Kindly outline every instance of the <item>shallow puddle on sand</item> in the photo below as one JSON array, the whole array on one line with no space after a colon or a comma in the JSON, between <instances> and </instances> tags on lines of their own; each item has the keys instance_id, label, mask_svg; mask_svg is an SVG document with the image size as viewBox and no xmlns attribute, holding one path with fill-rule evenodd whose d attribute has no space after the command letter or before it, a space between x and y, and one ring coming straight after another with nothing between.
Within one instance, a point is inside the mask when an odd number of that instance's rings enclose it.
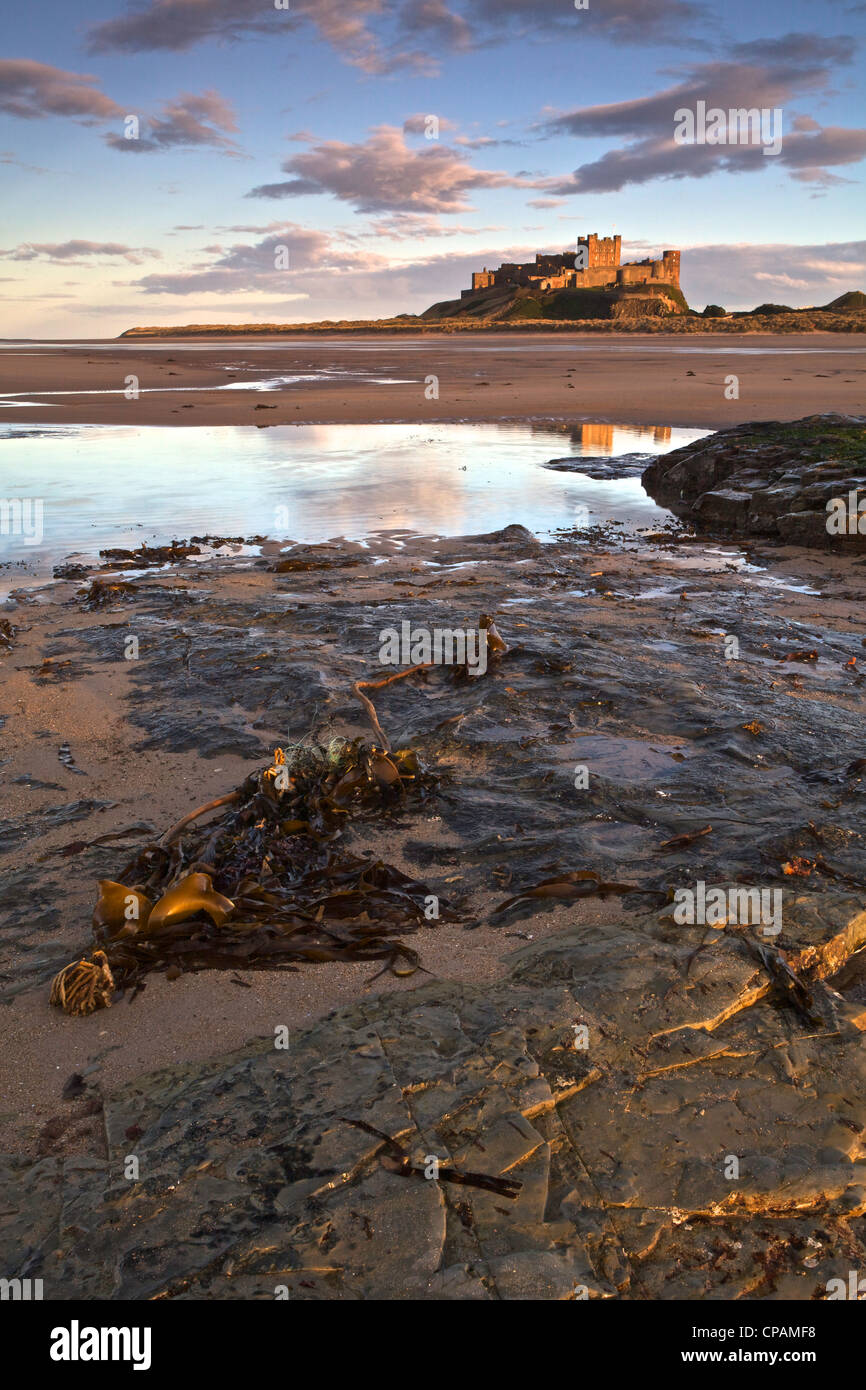
<instances>
[{"instance_id":1,"label":"shallow puddle on sand","mask_svg":"<svg viewBox=\"0 0 866 1390\"><path fill-rule=\"evenodd\" d=\"M677 767L691 752L689 745L673 743L669 746L662 745L658 739L649 742L645 739L592 734L579 737L568 745L568 758L574 757L576 764L590 764L597 775L606 780L626 785L655 782L676 774Z\"/></svg>"},{"instance_id":2,"label":"shallow puddle on sand","mask_svg":"<svg viewBox=\"0 0 866 1390\"><path fill-rule=\"evenodd\" d=\"M0 496L41 501L42 534L0 535L0 556L31 575L50 575L52 565L76 552L91 556L106 547L132 547L198 535L259 536L315 543L339 536L359 539L380 531L456 536L490 531L518 522L544 538L558 527L579 527L613 519L629 527L656 527L670 521L670 513L651 502L637 477L602 479L547 470L543 464L565 450L610 457L641 450L649 457L704 436L706 430L611 425L416 424L195 427L22 427L0 427Z\"/></svg>"},{"instance_id":3,"label":"shallow puddle on sand","mask_svg":"<svg viewBox=\"0 0 866 1390\"><path fill-rule=\"evenodd\" d=\"M376 385L413 384L414 379L388 377L357 371L330 368L315 372L263 377L259 376L249 381L234 381L208 386L136 387L137 395L190 393L195 394L230 391L250 391L264 393L279 391L288 386L312 383L320 384L332 380L358 382ZM29 398L35 396L39 402L55 397L128 396L128 388L72 389L37 391L14 393L0 392L0 409L25 407L36 403Z\"/></svg>"}]
</instances>

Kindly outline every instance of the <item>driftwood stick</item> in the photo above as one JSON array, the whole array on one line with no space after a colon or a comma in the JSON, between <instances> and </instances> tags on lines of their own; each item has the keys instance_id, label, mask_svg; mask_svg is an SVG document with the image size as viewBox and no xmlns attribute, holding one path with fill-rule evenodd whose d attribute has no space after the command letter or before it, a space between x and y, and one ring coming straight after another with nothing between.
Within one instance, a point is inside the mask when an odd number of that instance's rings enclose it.
<instances>
[{"instance_id":1,"label":"driftwood stick","mask_svg":"<svg viewBox=\"0 0 866 1390\"><path fill-rule=\"evenodd\" d=\"M374 707L371 700L361 692L365 689L381 689L418 671L429 669L436 663L429 662L415 665L377 681L359 680L353 683L352 689L354 693L364 706L379 741L384 752L390 752L390 742L381 727Z\"/></svg>"}]
</instances>

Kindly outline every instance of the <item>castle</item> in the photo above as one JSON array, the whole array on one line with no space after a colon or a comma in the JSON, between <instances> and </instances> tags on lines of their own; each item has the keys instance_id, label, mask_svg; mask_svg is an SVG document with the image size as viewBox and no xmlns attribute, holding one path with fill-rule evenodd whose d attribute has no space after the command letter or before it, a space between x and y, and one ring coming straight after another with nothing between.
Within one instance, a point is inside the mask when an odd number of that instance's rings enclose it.
<instances>
[{"instance_id":1,"label":"castle","mask_svg":"<svg viewBox=\"0 0 866 1390\"><path fill-rule=\"evenodd\" d=\"M679 250L665 250L661 258L621 264L621 236L600 238L594 233L578 238L577 249L551 255L537 254L534 263L504 263L496 270L483 270L472 275L472 288L461 292L461 299L465 299L478 292L495 286L528 287L544 292L561 289L651 287L671 285L679 289L680 254Z\"/></svg>"}]
</instances>

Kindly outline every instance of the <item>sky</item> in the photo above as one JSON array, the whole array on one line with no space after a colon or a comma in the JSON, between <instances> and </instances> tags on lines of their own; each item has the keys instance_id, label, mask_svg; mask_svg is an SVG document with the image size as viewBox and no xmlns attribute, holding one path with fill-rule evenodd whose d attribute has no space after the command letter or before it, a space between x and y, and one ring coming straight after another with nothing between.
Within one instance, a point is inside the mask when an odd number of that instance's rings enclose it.
<instances>
[{"instance_id":1,"label":"sky","mask_svg":"<svg viewBox=\"0 0 866 1390\"><path fill-rule=\"evenodd\" d=\"M682 250L682 287L692 307L747 308L766 301L799 307L827 302L848 289L866 289L864 49L866 2L847 0L728 0L721 5L692 0L87 0L6 1L0 19L0 337L109 338L134 325L291 322L413 314L468 287L472 270L575 246L579 234L622 235L624 259L639 259L671 246ZM678 138L679 111L697 112L754 107L767 112L765 133L744 144L724 125L721 143ZM773 120L782 136L768 152Z\"/></svg>"}]
</instances>

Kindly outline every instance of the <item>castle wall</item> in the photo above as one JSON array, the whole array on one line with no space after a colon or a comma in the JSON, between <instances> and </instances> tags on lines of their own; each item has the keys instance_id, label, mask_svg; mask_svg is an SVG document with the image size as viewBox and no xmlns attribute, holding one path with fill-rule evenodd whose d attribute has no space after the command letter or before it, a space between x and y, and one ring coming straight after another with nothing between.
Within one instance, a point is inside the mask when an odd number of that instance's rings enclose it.
<instances>
[{"instance_id":1,"label":"castle wall","mask_svg":"<svg viewBox=\"0 0 866 1390\"><path fill-rule=\"evenodd\" d=\"M575 282L575 288L602 288L615 283L618 272L617 267L602 265L585 269L576 273Z\"/></svg>"},{"instance_id":2,"label":"castle wall","mask_svg":"<svg viewBox=\"0 0 866 1390\"><path fill-rule=\"evenodd\" d=\"M537 253L534 264L504 263L495 271L485 269L472 275L472 290L464 292L462 296L495 286L531 286L540 290L569 288L601 288L617 286L679 284L680 252L672 249L664 250L661 259L648 259L621 265L621 236L601 238L593 233L578 239L578 248L585 248L588 264L583 270L574 270L575 253L570 251L551 254Z\"/></svg>"}]
</instances>

